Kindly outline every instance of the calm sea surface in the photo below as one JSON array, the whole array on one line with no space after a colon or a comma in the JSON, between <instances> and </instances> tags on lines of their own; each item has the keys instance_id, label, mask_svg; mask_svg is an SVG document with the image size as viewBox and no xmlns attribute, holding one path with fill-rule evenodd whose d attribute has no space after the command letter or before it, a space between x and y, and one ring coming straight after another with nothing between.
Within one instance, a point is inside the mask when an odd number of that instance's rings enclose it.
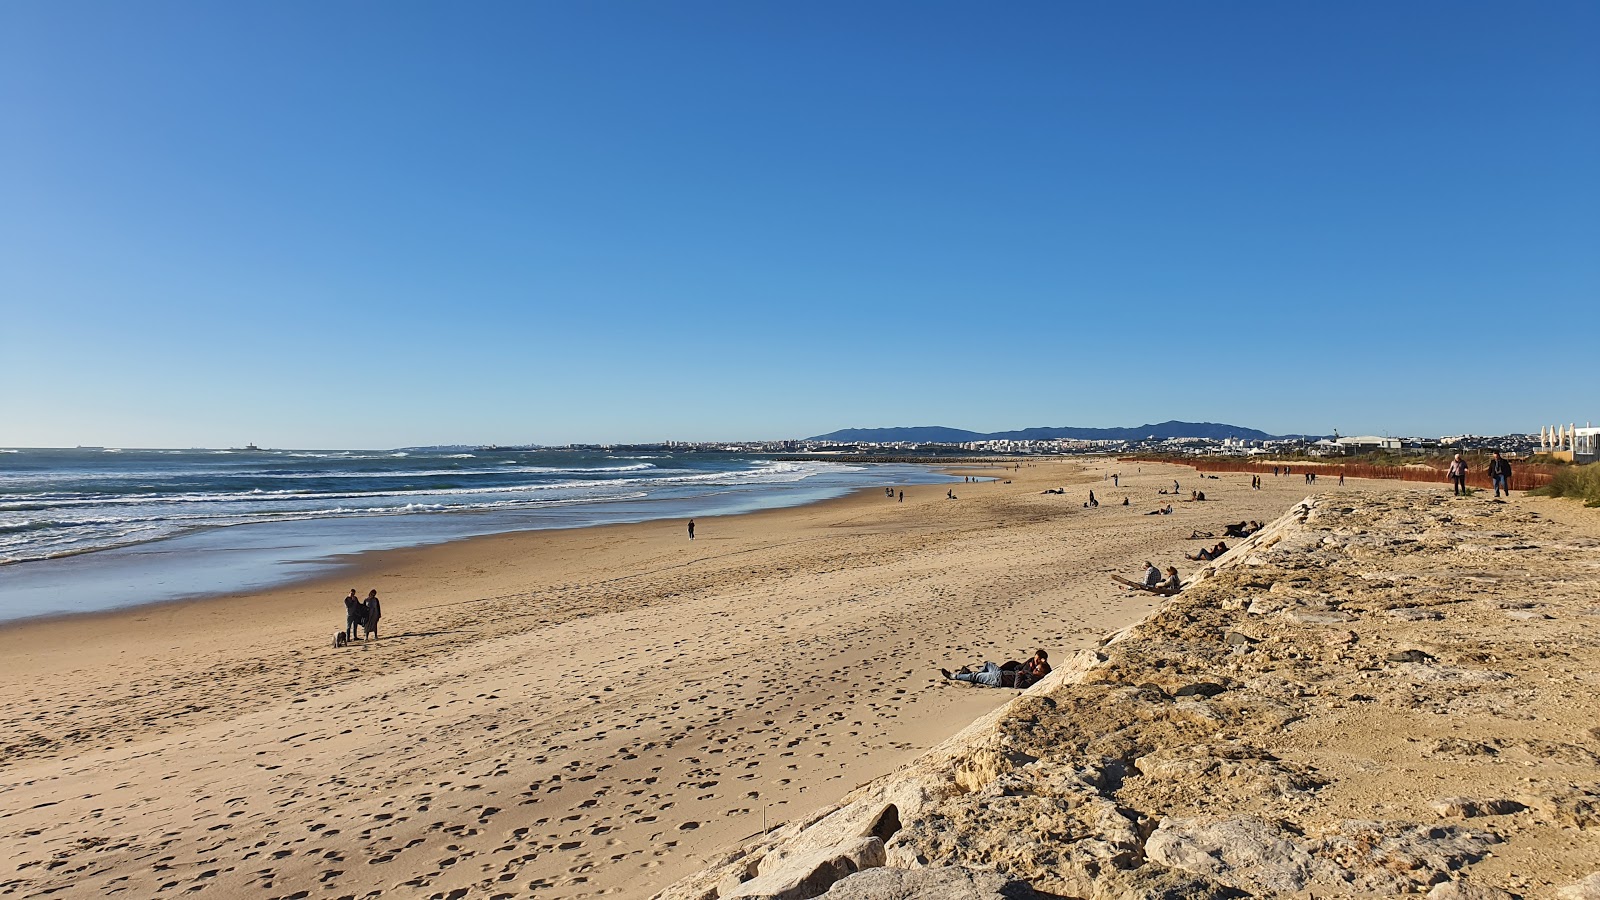
<instances>
[{"instance_id":1,"label":"calm sea surface","mask_svg":"<svg viewBox=\"0 0 1600 900\"><path fill-rule=\"evenodd\" d=\"M733 513L814 502L866 486L943 482L950 479L918 466L790 462L723 454L619 453L572 451L451 451L129 450L79 448L70 450L0 450L0 620L67 612L87 611L256 588L328 571L343 553L435 543L479 534Z\"/></svg>"}]
</instances>

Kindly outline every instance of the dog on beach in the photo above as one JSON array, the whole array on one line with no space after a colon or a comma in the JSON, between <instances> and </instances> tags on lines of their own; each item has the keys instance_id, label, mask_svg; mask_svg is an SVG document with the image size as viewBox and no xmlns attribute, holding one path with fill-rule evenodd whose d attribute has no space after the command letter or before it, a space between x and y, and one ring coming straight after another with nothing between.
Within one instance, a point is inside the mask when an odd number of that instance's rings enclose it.
<instances>
[{"instance_id":1,"label":"dog on beach","mask_svg":"<svg viewBox=\"0 0 1600 900\"><path fill-rule=\"evenodd\" d=\"M348 638L346 633L342 631L341 632L337 632L333 640L333 648L341 648L347 646L348 642Z\"/></svg>"}]
</instances>

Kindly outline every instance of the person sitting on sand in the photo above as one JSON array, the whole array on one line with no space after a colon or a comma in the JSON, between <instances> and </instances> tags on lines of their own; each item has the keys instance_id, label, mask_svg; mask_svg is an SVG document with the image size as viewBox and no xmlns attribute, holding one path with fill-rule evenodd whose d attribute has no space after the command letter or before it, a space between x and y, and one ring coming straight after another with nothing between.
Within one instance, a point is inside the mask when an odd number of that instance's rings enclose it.
<instances>
[{"instance_id":1,"label":"person sitting on sand","mask_svg":"<svg viewBox=\"0 0 1600 900\"><path fill-rule=\"evenodd\" d=\"M1046 651L1038 650L1033 658L1024 663L1010 661L1000 666L987 660L976 672L965 668L955 673L941 668L940 673L946 680L961 681L982 686L1026 689L1050 672Z\"/></svg>"},{"instance_id":2,"label":"person sitting on sand","mask_svg":"<svg viewBox=\"0 0 1600 900\"><path fill-rule=\"evenodd\" d=\"M1140 590L1153 591L1158 587L1162 579L1162 571L1151 562L1146 561L1144 570L1141 577L1141 581L1136 582L1114 575L1112 576L1114 581L1123 586L1124 590Z\"/></svg>"},{"instance_id":3,"label":"person sitting on sand","mask_svg":"<svg viewBox=\"0 0 1600 900\"><path fill-rule=\"evenodd\" d=\"M1144 513L1147 515L1170 515L1174 511L1170 503L1167 506Z\"/></svg>"},{"instance_id":4,"label":"person sitting on sand","mask_svg":"<svg viewBox=\"0 0 1600 900\"><path fill-rule=\"evenodd\" d=\"M1162 576L1161 570L1150 562L1146 560L1143 578L1143 583L1148 587L1152 588L1156 586L1160 583Z\"/></svg>"},{"instance_id":5,"label":"person sitting on sand","mask_svg":"<svg viewBox=\"0 0 1600 900\"><path fill-rule=\"evenodd\" d=\"M1175 567L1169 566L1166 570L1167 578L1159 585L1155 589L1156 592L1171 595L1175 595L1181 591L1181 582L1178 571Z\"/></svg>"},{"instance_id":6,"label":"person sitting on sand","mask_svg":"<svg viewBox=\"0 0 1600 900\"><path fill-rule=\"evenodd\" d=\"M1125 496L1123 500L1121 505L1126 506L1130 505L1129 497Z\"/></svg>"}]
</instances>

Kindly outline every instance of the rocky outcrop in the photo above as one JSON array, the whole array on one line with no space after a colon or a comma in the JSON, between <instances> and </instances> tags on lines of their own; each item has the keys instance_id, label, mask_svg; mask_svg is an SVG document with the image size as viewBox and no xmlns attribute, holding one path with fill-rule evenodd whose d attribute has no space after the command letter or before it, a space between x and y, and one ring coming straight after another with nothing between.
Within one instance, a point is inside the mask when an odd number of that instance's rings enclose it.
<instances>
[{"instance_id":1,"label":"rocky outcrop","mask_svg":"<svg viewBox=\"0 0 1600 900\"><path fill-rule=\"evenodd\" d=\"M660 895L665 900L1027 896L1116 900L1194 897L1427 894L1434 900L1486 900L1529 895L1504 866L1480 869L1489 856L1517 858L1559 829L1588 830L1600 823L1600 732L1590 733L1596 709L1587 692L1551 691L1545 685L1600 665L1600 645L1581 613L1600 584L1600 541L1566 535L1532 559L1541 524L1514 506L1415 494L1307 500L1195 576L1185 590L1144 621L1079 654L1034 688L895 774L860 788L839 805L766 835ZM1505 611L1536 602L1542 618L1507 618Z\"/></svg>"}]
</instances>

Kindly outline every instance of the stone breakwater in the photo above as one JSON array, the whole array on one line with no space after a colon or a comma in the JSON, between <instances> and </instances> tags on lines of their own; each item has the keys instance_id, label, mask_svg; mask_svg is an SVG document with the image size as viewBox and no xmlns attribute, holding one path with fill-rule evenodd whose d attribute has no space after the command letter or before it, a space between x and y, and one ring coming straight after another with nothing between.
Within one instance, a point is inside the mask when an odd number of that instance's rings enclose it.
<instances>
[{"instance_id":1,"label":"stone breakwater","mask_svg":"<svg viewBox=\"0 0 1600 900\"><path fill-rule=\"evenodd\" d=\"M1186 590L1143 621L1069 660L1046 680L898 772L858 788L841 803L755 839L658 895L660 900L914 898L1142 900L1241 897L1360 897L1425 894L1434 900L1523 897L1600 900L1600 524L1557 525L1525 504L1409 492L1312 497L1191 579Z\"/></svg>"}]
</instances>

